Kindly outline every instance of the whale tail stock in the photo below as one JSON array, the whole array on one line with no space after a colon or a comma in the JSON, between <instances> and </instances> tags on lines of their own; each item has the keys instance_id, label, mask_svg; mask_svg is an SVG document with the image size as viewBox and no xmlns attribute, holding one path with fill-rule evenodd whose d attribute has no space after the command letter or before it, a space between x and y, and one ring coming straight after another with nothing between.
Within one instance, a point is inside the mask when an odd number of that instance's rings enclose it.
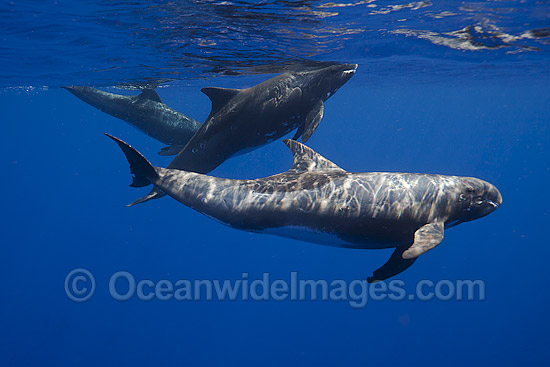
<instances>
[{"instance_id":1,"label":"whale tail stock","mask_svg":"<svg viewBox=\"0 0 550 367\"><path fill-rule=\"evenodd\" d=\"M160 177L154 166L140 153L127 143L109 134L104 134L117 143L123 152L130 165L131 174L133 175L133 182L129 185L132 187L143 187L155 183Z\"/></svg>"}]
</instances>

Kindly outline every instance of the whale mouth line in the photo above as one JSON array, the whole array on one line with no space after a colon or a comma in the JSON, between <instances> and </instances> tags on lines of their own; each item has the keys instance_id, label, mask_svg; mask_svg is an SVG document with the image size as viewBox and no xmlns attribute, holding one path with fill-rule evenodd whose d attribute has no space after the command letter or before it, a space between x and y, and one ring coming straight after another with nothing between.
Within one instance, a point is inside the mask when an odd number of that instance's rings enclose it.
<instances>
[{"instance_id":1,"label":"whale mouth line","mask_svg":"<svg viewBox=\"0 0 550 367\"><path fill-rule=\"evenodd\" d=\"M354 73L356 72L356 68L354 69L344 70L343 73L346 74Z\"/></svg>"}]
</instances>

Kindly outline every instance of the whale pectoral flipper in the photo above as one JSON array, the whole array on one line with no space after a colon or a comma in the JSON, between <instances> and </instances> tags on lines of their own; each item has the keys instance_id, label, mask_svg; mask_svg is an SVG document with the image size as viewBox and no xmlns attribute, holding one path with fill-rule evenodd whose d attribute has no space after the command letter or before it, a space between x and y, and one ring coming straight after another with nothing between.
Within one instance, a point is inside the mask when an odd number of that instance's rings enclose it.
<instances>
[{"instance_id":1,"label":"whale pectoral flipper","mask_svg":"<svg viewBox=\"0 0 550 367\"><path fill-rule=\"evenodd\" d=\"M306 142L310 138L322 119L324 111L324 104L322 100L319 100L312 109L307 115L304 124L304 130L302 136L302 142Z\"/></svg>"},{"instance_id":2,"label":"whale pectoral flipper","mask_svg":"<svg viewBox=\"0 0 550 367\"><path fill-rule=\"evenodd\" d=\"M162 156L166 156L177 155L184 147L184 145L173 145L165 147L164 147L157 153Z\"/></svg>"},{"instance_id":3,"label":"whale pectoral flipper","mask_svg":"<svg viewBox=\"0 0 550 367\"><path fill-rule=\"evenodd\" d=\"M415 232L413 245L403 253L403 259L411 259L415 258L424 253L432 249L441 243L444 237L444 222L436 222L424 225Z\"/></svg>"},{"instance_id":4,"label":"whale pectoral flipper","mask_svg":"<svg viewBox=\"0 0 550 367\"><path fill-rule=\"evenodd\" d=\"M392 255L386 263L381 267L373 272L373 276L367 278L367 283L372 283L385 280L402 272L411 266L416 260L416 258L406 259L403 258L403 253L412 245L404 245L396 248Z\"/></svg>"},{"instance_id":5,"label":"whale pectoral flipper","mask_svg":"<svg viewBox=\"0 0 550 367\"><path fill-rule=\"evenodd\" d=\"M295 134L292 139L293 140L297 140L303 133L305 128L305 124L301 124L298 128Z\"/></svg>"}]
</instances>

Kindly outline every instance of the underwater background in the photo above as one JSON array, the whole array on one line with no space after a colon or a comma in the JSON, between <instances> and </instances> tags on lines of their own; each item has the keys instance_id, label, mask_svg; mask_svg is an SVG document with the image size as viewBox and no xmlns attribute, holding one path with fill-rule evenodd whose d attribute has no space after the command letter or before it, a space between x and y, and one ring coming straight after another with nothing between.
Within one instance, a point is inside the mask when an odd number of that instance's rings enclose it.
<instances>
[{"instance_id":1,"label":"underwater background","mask_svg":"<svg viewBox=\"0 0 550 367\"><path fill-rule=\"evenodd\" d=\"M550 198L550 3L546 1L361 1L336 3L321 1L26 1L0 1L1 206L0 309L0 366L194 365L488 365L546 366L550 357L548 234ZM155 87L165 104L202 122L210 112L210 101L199 89L207 86L247 88L284 71L316 68L334 61L359 64L356 75L326 102L323 120L307 145L350 172L386 171L432 173L478 177L494 184L503 195L503 206L490 216L447 230L443 243L398 276L411 294L419 280L482 280L486 288L485 300L370 300L364 307L354 308L347 301L141 300L116 301L108 292L109 278L118 271L129 271L137 280L220 279L260 279L267 271L272 279L288 279L292 271L304 279L365 279L388 259L392 250L355 250L327 247L274 236L242 232L222 225L167 197L130 208L124 206L149 191L131 188L128 165L118 148L102 134L107 132L132 144L157 166L166 166L172 158L156 155L163 145L127 124L84 103L60 87L83 84L119 94L134 94L144 86ZM211 175L232 178L258 178L288 170L293 158L280 140L222 163ZM71 301L63 286L68 273L77 268L89 269L96 281L95 294L85 302Z\"/></svg>"}]
</instances>

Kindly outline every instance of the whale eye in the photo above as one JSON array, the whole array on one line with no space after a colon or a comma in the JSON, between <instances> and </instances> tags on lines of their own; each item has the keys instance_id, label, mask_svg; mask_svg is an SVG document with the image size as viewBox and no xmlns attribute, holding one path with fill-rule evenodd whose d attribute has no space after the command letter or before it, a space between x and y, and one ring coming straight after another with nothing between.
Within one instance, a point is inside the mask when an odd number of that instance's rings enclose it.
<instances>
[{"instance_id":1,"label":"whale eye","mask_svg":"<svg viewBox=\"0 0 550 367\"><path fill-rule=\"evenodd\" d=\"M465 201L466 200L466 196L464 194L460 194L459 200L461 201Z\"/></svg>"},{"instance_id":2,"label":"whale eye","mask_svg":"<svg viewBox=\"0 0 550 367\"><path fill-rule=\"evenodd\" d=\"M474 199L474 203L477 205L482 205L484 203L484 199L481 197L477 197Z\"/></svg>"}]
</instances>

